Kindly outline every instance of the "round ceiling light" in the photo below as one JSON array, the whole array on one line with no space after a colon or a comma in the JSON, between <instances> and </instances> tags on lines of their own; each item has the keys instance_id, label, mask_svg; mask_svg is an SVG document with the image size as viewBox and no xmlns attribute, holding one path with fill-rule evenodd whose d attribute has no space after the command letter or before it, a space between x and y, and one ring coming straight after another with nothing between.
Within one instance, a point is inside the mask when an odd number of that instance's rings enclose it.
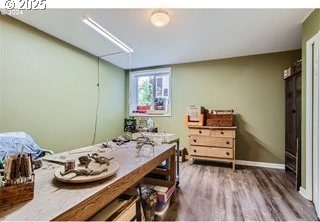
<instances>
[{"instance_id":1,"label":"round ceiling light","mask_svg":"<svg viewBox=\"0 0 320 222\"><path fill-rule=\"evenodd\" d=\"M156 25L154 26L162 27L166 25L167 25L170 20L169 14L167 12L163 11L157 11L153 12L151 16L151 20L152 24Z\"/></svg>"}]
</instances>

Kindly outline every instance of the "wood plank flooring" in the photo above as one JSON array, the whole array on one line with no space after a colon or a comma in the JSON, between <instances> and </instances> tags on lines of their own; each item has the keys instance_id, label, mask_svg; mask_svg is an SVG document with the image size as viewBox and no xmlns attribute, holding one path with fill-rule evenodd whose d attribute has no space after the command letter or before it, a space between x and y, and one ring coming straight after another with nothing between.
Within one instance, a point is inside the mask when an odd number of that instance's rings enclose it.
<instances>
[{"instance_id":1,"label":"wood plank flooring","mask_svg":"<svg viewBox=\"0 0 320 222\"><path fill-rule=\"evenodd\" d=\"M312 203L306 200L295 190L294 179L293 175L287 173L283 170L263 168L238 166L234 173L231 168L213 166L212 163L204 162L196 162L196 164L190 165L186 163L181 164L180 184L178 189L176 202L170 206L168 213L165 220L187 221L194 221L198 220L205 221L224 221L228 220L237 221L257 221L308 220L318 220Z\"/></svg>"}]
</instances>

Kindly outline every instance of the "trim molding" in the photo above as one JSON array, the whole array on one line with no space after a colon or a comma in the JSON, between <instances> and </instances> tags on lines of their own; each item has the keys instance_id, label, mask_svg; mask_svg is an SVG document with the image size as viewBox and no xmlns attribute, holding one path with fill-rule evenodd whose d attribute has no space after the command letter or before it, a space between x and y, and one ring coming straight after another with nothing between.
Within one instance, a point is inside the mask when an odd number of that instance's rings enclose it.
<instances>
[{"instance_id":1,"label":"trim molding","mask_svg":"<svg viewBox=\"0 0 320 222\"><path fill-rule=\"evenodd\" d=\"M285 169L285 165L283 164L272 163L262 162L249 161L243 160L236 160L236 164L239 165L251 166L262 167L268 168L281 169Z\"/></svg>"},{"instance_id":2,"label":"trim molding","mask_svg":"<svg viewBox=\"0 0 320 222\"><path fill-rule=\"evenodd\" d=\"M312 193L313 185L313 159L312 155L313 147L312 143L313 139L313 100L312 102L313 94L313 89L312 62L312 45L315 41L316 39L316 35L315 35L306 42L306 95L305 99L306 103L306 113L305 117L306 125L306 140L305 144L306 156L306 171L305 169L306 175L306 186L304 190L305 191L305 195L309 197Z\"/></svg>"},{"instance_id":3,"label":"trim molding","mask_svg":"<svg viewBox=\"0 0 320 222\"><path fill-rule=\"evenodd\" d=\"M316 46L315 47L315 51L318 52L317 56L319 60L320 31L317 33L306 42L306 95L305 99L306 103L306 113L305 117L306 123L306 132L305 136L306 142L305 141L306 159L306 167L305 171L306 175L306 182L305 193L309 200L314 200L313 193L319 192L319 187L319 183L315 184L314 183L319 177L319 170L315 163L320 160L316 156L319 155L319 150L314 150L318 144L313 144L313 141L318 141L319 137L318 136L314 137L314 131L313 133L314 128L313 113L314 112L313 107L313 71L312 62L313 54L312 45ZM318 63L318 73L320 70L320 63ZM316 208L320 208L320 206L315 206ZM320 202L319 198L316 202ZM317 185L318 187L313 187Z\"/></svg>"},{"instance_id":4,"label":"trim molding","mask_svg":"<svg viewBox=\"0 0 320 222\"><path fill-rule=\"evenodd\" d=\"M306 190L302 187L300 186L299 190L299 194L305 198L306 199L310 201L311 201L311 199L308 195Z\"/></svg>"}]
</instances>

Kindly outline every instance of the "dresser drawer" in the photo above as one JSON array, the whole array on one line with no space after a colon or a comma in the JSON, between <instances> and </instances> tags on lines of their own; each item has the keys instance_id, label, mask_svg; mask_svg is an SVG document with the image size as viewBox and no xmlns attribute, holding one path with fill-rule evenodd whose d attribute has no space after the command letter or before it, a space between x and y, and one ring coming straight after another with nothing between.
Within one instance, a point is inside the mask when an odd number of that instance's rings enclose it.
<instances>
[{"instance_id":1,"label":"dresser drawer","mask_svg":"<svg viewBox=\"0 0 320 222\"><path fill-rule=\"evenodd\" d=\"M228 158L233 159L233 149L225 148L206 147L196 146L190 146L190 154L196 156L203 156L217 158Z\"/></svg>"},{"instance_id":2,"label":"dresser drawer","mask_svg":"<svg viewBox=\"0 0 320 222\"><path fill-rule=\"evenodd\" d=\"M199 136L191 135L189 139L190 146L191 145L198 145L209 146L218 147L233 148L233 138L216 137L204 136Z\"/></svg>"},{"instance_id":3,"label":"dresser drawer","mask_svg":"<svg viewBox=\"0 0 320 222\"><path fill-rule=\"evenodd\" d=\"M235 138L235 130L219 129L215 129L211 131L211 136L216 137L226 137Z\"/></svg>"},{"instance_id":4,"label":"dresser drawer","mask_svg":"<svg viewBox=\"0 0 320 222\"><path fill-rule=\"evenodd\" d=\"M208 129L202 129L192 128L190 129L189 130L189 135L197 135L210 136L210 131L212 130Z\"/></svg>"}]
</instances>

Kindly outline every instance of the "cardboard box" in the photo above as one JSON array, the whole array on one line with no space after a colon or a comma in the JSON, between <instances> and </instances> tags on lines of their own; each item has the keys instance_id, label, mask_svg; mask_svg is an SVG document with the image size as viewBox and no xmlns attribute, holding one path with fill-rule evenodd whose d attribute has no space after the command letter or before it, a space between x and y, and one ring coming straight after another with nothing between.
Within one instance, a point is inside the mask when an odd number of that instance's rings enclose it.
<instances>
[{"instance_id":1,"label":"cardboard box","mask_svg":"<svg viewBox=\"0 0 320 222\"><path fill-rule=\"evenodd\" d=\"M197 106L191 105L186 108L186 115L190 116L189 117L189 121L199 122L200 120L200 116L202 113L203 115L205 110L204 107L200 106Z\"/></svg>"}]
</instances>

